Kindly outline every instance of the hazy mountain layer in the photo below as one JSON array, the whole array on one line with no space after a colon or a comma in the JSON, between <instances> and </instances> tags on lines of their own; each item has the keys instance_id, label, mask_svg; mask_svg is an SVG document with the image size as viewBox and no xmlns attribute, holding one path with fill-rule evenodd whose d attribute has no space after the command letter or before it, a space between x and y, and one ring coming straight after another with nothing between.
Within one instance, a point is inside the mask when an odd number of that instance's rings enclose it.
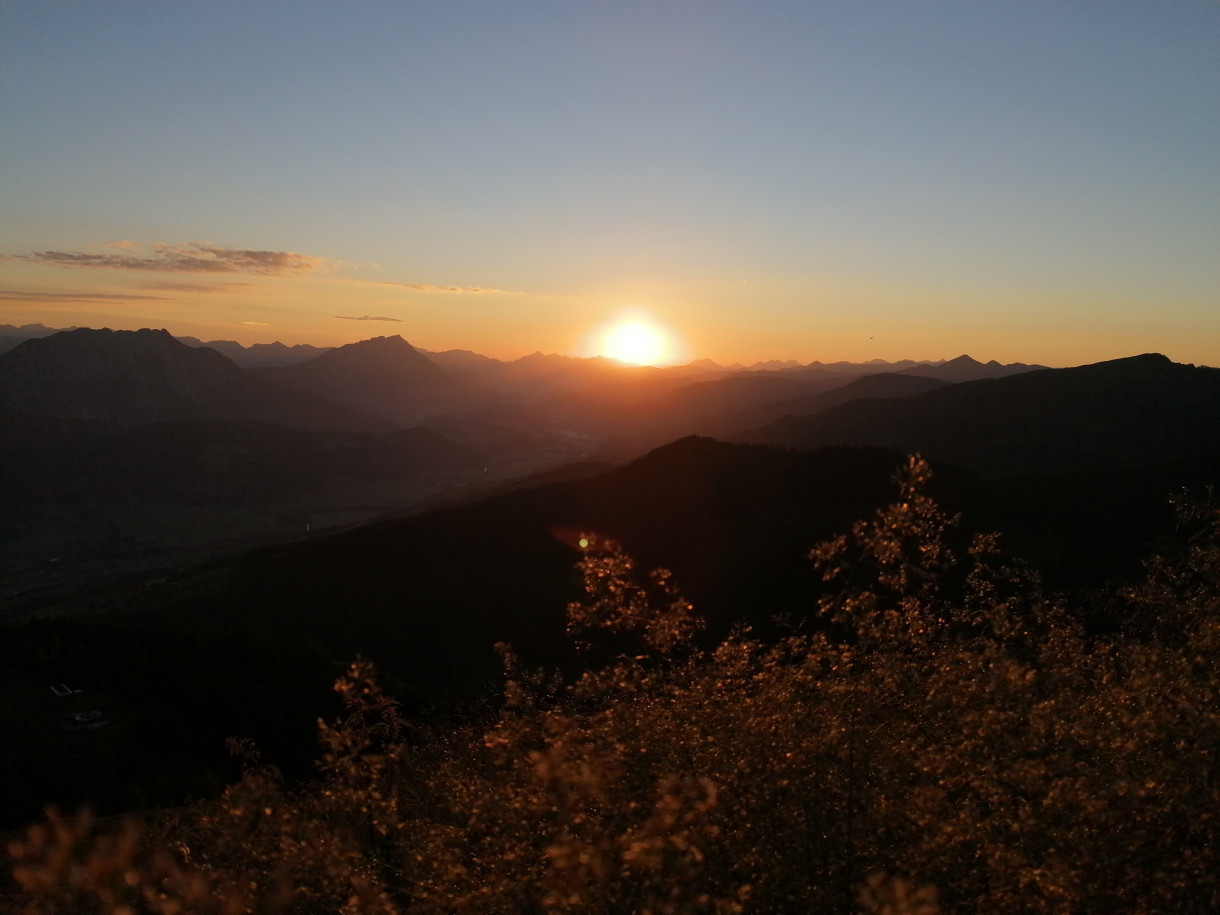
<instances>
[{"instance_id":1,"label":"hazy mountain layer","mask_svg":"<svg viewBox=\"0 0 1220 915\"><path fill-rule=\"evenodd\" d=\"M729 438L743 428L754 428L786 416L808 416L854 400L906 397L943 387L947 382L924 376L890 373L860 376L849 382L821 392L782 400L773 400L743 409L725 411L704 419L698 432L720 438Z\"/></svg>"},{"instance_id":2,"label":"hazy mountain layer","mask_svg":"<svg viewBox=\"0 0 1220 915\"><path fill-rule=\"evenodd\" d=\"M486 402L491 398L475 385L456 377L427 358L399 336L375 338L328 351L310 360L285 367L256 370L256 376L282 389L308 394L343 406L354 411L378 417L402 426L410 425L429 416L472 407Z\"/></svg>"},{"instance_id":3,"label":"hazy mountain layer","mask_svg":"<svg viewBox=\"0 0 1220 915\"><path fill-rule=\"evenodd\" d=\"M893 369L899 373L932 378L951 383L1006 377L1046 368L1045 366L1014 363L1005 365L993 360L985 364L977 361L965 354L954 359L941 363L917 365Z\"/></svg>"},{"instance_id":4,"label":"hazy mountain layer","mask_svg":"<svg viewBox=\"0 0 1220 915\"><path fill-rule=\"evenodd\" d=\"M794 360L770 360L748 365L735 364L724 366L707 359L699 359L685 365L671 367L672 371L693 376L766 371L799 372L806 369L852 375L908 371L949 381L973 380L983 377L998 377L1045 367L1018 363L1003 365L993 360L984 364L964 355L951 360L932 361L907 359L893 362L877 359L858 363L842 361L828 364L816 361L804 366ZM184 336L175 338L192 347L208 347L220 352L242 367L284 366L306 361L332 349L304 344L289 346L279 342L254 344L247 346L228 340L202 341L197 337ZM499 375L501 381L519 370L525 376L531 375L539 363L588 362L592 360L538 353L507 362L464 350L436 352L420 350L430 359L442 367L460 374L489 377L507 367L517 366ZM19 326L4 323L0 328L0 352L7 351L27 339L45 337L64 330L33 324Z\"/></svg>"},{"instance_id":5,"label":"hazy mountain layer","mask_svg":"<svg viewBox=\"0 0 1220 915\"><path fill-rule=\"evenodd\" d=\"M331 347L317 347L306 344L300 344L289 346L279 342L253 344L247 347L233 341L216 340L204 342L195 337L181 336L176 338L188 346L209 348L221 353L243 368L282 366L291 365L306 361L329 351Z\"/></svg>"},{"instance_id":6,"label":"hazy mountain layer","mask_svg":"<svg viewBox=\"0 0 1220 915\"><path fill-rule=\"evenodd\" d=\"M1178 365L1159 355L1145 355L1074 368L1035 371L1004 378L961 383L901 399L853 401L805 418L787 417L763 428L734 436L737 440L810 449L832 444L868 445L918 452L988 473L1042 473L1220 456L1220 369Z\"/></svg>"},{"instance_id":7,"label":"hazy mountain layer","mask_svg":"<svg viewBox=\"0 0 1220 915\"><path fill-rule=\"evenodd\" d=\"M385 429L385 423L313 396L287 395L248 373L212 349L187 347L163 330L115 331L83 328L25 341L0 357L0 406L41 416L106 422L128 427L154 422L189 420L259 420L306 428Z\"/></svg>"}]
</instances>

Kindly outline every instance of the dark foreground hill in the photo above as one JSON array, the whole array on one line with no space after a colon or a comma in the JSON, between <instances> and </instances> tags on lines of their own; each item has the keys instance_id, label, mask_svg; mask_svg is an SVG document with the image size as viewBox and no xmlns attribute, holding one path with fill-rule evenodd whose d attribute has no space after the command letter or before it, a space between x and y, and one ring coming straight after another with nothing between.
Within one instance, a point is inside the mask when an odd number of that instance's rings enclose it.
<instances>
[{"instance_id":1,"label":"dark foreground hill","mask_svg":"<svg viewBox=\"0 0 1220 915\"><path fill-rule=\"evenodd\" d=\"M891 476L903 455L880 449L838 448L800 453L691 437L656 450L628 465L595 477L506 493L480 502L371 525L255 554L170 580L123 602L124 607L232 626L311 633L337 654L363 652L388 662L405 679L462 678L475 671L469 651L490 663L490 645L502 639L549 656L563 636L558 621L573 589L574 542L582 531L617 540L644 565L670 567L715 631L723 631L745 610L760 625L778 614L805 615L817 590L806 563L807 548L882 505L892 494ZM952 509L963 512L970 528L1008 533L1013 551L1028 558L1061 586L1085 586L1123 572L1169 524L1168 496L1182 485L1206 480L1211 464L1182 464L994 481L942 465L932 491Z\"/></svg>"},{"instance_id":2,"label":"dark foreground hill","mask_svg":"<svg viewBox=\"0 0 1220 915\"><path fill-rule=\"evenodd\" d=\"M1073 368L1044 370L1000 378L955 384L904 399L855 401L808 417L787 417L760 429L735 436L738 440L809 449L835 444L867 445L921 453L990 474L1067 472L1099 467L1131 467L1149 463L1220 455L1220 369L1176 364L1161 355L1150 354Z\"/></svg>"},{"instance_id":3,"label":"dark foreground hill","mask_svg":"<svg viewBox=\"0 0 1220 915\"><path fill-rule=\"evenodd\" d=\"M306 767L309 723L323 708L324 688L311 693L288 668L315 669L363 655L375 661L417 713L455 696L479 696L500 670L494 643L511 642L529 663L571 663L563 608L581 593L574 544L582 531L615 538L646 568L665 565L708 622L707 638L719 638L743 616L765 633L779 614L797 622L810 616L820 586L807 559L808 549L892 499L891 475L904 456L877 449L836 448L808 454L690 437L600 476L510 492L476 503L375 524L119 587L92 590L43 608L54 616L5 626L0 638L5 683L0 702L17 716L4 754L5 785L39 786L4 801L13 816L32 815L28 798L74 800L90 794L107 809L180 799L184 791L199 792L226 767L223 738L236 734L257 737L284 766ZM1092 585L1131 572L1156 539L1173 531L1166 495L1184 483L1206 480L1211 467L1168 466L992 482L941 466L932 491L949 509L965 513L965 529L1002 530L1011 549L1047 571L1054 586ZM73 711L101 710L121 725L86 736L59 727L55 717ZM43 708L49 683L84 688L87 696ZM261 652L278 660L266 666L253 659Z\"/></svg>"},{"instance_id":4,"label":"dark foreground hill","mask_svg":"<svg viewBox=\"0 0 1220 915\"><path fill-rule=\"evenodd\" d=\"M538 912L861 912L866 913L1215 912L1220 906L1216 691L1220 684L1220 514L1213 499L1180 514L1187 536L1122 592L1049 598L1035 577L995 555L986 540L955 560L954 522L927 496L928 464L914 456L903 463L896 502L814 550L828 627L763 634L738 629L704 652L690 642L700 623L662 575L650 589L632 560L613 548L586 550L579 565L586 594L566 616L574 631L609 650L586 652L579 671L533 673L508 657L502 697L456 721L421 723L387 695L385 673L356 661L334 680L344 709L318 721L319 774L304 782L262 762L249 739L232 742L244 765L220 797L100 824L52 813L9 846L17 887L0 886L0 904L25 911L132 911L145 899L164 911ZM278 666L273 690L251 689L241 709L283 699L292 670ZM1104 632L1080 626L1111 600L1124 610L1123 626ZM214 676L205 685L223 701L236 691ZM259 664L261 660L229 649L224 660ZM186 719L201 732L185 706L161 727ZM104 714L97 710L68 722L95 724Z\"/></svg>"}]
</instances>

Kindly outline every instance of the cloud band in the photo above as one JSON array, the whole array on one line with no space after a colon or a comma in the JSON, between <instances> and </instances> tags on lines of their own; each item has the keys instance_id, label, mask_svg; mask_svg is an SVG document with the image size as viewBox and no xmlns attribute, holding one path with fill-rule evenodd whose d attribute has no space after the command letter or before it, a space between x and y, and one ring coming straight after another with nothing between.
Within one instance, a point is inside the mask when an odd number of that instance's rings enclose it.
<instances>
[{"instance_id":1,"label":"cloud band","mask_svg":"<svg viewBox=\"0 0 1220 915\"><path fill-rule=\"evenodd\" d=\"M141 253L133 253L125 242L125 253L96 253L65 251L44 251L15 256L20 259L61 266L157 272L220 274L284 275L312 272L327 263L327 259L294 252L227 248L193 243L172 245L156 244Z\"/></svg>"}]
</instances>

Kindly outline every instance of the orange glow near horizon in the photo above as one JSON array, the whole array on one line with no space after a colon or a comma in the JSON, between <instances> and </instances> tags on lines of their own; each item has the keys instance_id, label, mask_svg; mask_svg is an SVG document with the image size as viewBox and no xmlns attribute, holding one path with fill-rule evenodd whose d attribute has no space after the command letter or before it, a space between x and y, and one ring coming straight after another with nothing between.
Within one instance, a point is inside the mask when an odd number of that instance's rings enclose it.
<instances>
[{"instance_id":1,"label":"orange glow near horizon","mask_svg":"<svg viewBox=\"0 0 1220 915\"><path fill-rule=\"evenodd\" d=\"M644 365L654 365L664 360L666 347L661 335L652 327L642 321L630 321L616 327L607 334L603 344L603 354L621 361Z\"/></svg>"},{"instance_id":2,"label":"orange glow near horizon","mask_svg":"<svg viewBox=\"0 0 1220 915\"><path fill-rule=\"evenodd\" d=\"M423 351L465 349L508 362L536 351L575 356L604 356L632 364L679 365L703 357L725 366L785 359L798 361L943 360L966 354L978 359L1065 367L1156 351L1180 363L1220 366L1211 311L1172 323L1147 317L1148 304L1139 294L1106 296L1105 322L1086 310L1098 304L1072 291L929 287L840 277L780 278L773 284L654 284L654 288L577 290L566 294L530 292L528 282L511 286L528 290L514 293L406 288L344 275L206 277L121 270L76 269L12 259L0 262L5 277L0 324L43 324L48 327L162 328L203 340L340 346L373 337L399 335ZM656 309L623 302L664 303Z\"/></svg>"},{"instance_id":3,"label":"orange glow near horizon","mask_svg":"<svg viewBox=\"0 0 1220 915\"><path fill-rule=\"evenodd\" d=\"M606 357L629 364L658 366L674 364L685 360L687 347L678 334L651 315L641 311L620 314L596 328L588 335L584 349L586 354Z\"/></svg>"}]
</instances>

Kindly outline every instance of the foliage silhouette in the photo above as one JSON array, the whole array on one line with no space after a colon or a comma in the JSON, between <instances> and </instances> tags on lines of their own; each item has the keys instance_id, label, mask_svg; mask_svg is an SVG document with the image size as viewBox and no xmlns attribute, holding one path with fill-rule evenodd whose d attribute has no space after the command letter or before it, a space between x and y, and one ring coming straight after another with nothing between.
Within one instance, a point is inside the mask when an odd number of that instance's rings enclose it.
<instances>
[{"instance_id":1,"label":"foliage silhouette","mask_svg":"<svg viewBox=\"0 0 1220 915\"><path fill-rule=\"evenodd\" d=\"M699 623L664 569L644 578L616 544L589 537L579 566L588 596L567 609L572 633L610 632L618 651L572 677L524 669L506 645L503 701L493 719L410 733L366 663L355 663L336 685L346 712L319 727L324 752L317 780L288 784L241 744L245 773L219 800L105 827L54 815L11 846L20 893L13 900L31 912L103 911L468 912L1018 912L1215 911L1220 905L1216 747L1220 745L1220 512L1212 502L1182 516L1196 531L1182 552L1150 561L1144 581L1122 593L1131 624L1120 632L1091 635L1079 621L1088 609L1045 594L1036 575L1002 557L994 535L957 544L955 521L927 496L928 464L913 456L898 476L899 500L810 551L828 587L817 610L833 624L766 640L741 627L709 650L692 640Z\"/></svg>"}]
</instances>

